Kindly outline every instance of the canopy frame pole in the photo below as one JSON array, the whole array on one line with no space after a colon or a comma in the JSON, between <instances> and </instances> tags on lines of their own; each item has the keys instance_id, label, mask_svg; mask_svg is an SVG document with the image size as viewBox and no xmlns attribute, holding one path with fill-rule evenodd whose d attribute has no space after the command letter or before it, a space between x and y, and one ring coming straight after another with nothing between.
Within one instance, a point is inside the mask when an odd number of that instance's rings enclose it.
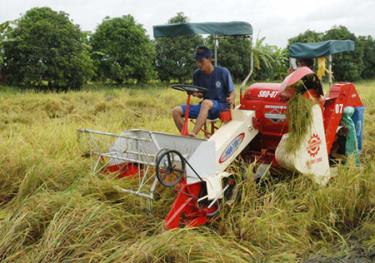
<instances>
[{"instance_id":1,"label":"canopy frame pole","mask_svg":"<svg viewBox=\"0 0 375 263\"><path fill-rule=\"evenodd\" d=\"M329 73L328 71L329 76L328 74L329 78L329 86L332 86L333 82L333 78L332 65L332 55L329 55L328 58L328 69Z\"/></svg>"},{"instance_id":2,"label":"canopy frame pole","mask_svg":"<svg viewBox=\"0 0 375 263\"><path fill-rule=\"evenodd\" d=\"M253 40L252 36L249 37L250 45L250 69L249 73L246 77L242 82L240 86L240 104L242 104L243 95L243 91L246 84L249 80L253 72L253 49L252 51Z\"/></svg>"},{"instance_id":3,"label":"canopy frame pole","mask_svg":"<svg viewBox=\"0 0 375 263\"><path fill-rule=\"evenodd\" d=\"M218 50L219 40L217 35L214 35L214 58L215 58L214 62L215 68L218 64L218 57L217 59Z\"/></svg>"},{"instance_id":4,"label":"canopy frame pole","mask_svg":"<svg viewBox=\"0 0 375 263\"><path fill-rule=\"evenodd\" d=\"M297 66L296 62L296 58L290 57L289 56L289 61L290 67L294 70L296 70Z\"/></svg>"}]
</instances>

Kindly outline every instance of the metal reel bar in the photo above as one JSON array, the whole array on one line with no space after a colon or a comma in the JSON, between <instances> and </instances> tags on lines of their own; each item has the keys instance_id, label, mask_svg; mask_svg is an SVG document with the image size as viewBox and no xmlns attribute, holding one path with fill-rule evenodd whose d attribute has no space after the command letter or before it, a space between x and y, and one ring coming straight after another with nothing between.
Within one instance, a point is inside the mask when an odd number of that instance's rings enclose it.
<instances>
[{"instance_id":1,"label":"metal reel bar","mask_svg":"<svg viewBox=\"0 0 375 263\"><path fill-rule=\"evenodd\" d=\"M115 189L120 192L137 195L152 201L154 196L158 180L154 176L154 169L148 169L155 165L154 161L156 154L149 151L144 145L153 145L157 148L157 144L151 132L143 133L142 136L137 136L136 133L132 134L117 134L87 129L78 129L78 135L82 134L87 135L89 149L89 156L97 156L92 168L93 174L97 174L100 171L104 171L104 173L112 173L117 171L112 172L108 168L112 166L115 167L124 164L133 164L136 168L136 174L133 173L129 174L121 169L117 169L119 173L119 178L130 177L134 182L134 187L127 189L116 186ZM117 144L119 148L113 148L116 142L122 142Z\"/></svg>"}]
</instances>

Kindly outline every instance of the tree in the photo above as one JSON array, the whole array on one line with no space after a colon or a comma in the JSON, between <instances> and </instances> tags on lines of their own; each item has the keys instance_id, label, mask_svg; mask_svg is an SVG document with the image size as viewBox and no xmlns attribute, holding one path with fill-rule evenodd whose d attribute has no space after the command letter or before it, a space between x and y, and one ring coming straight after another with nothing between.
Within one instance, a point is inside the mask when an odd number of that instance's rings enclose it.
<instances>
[{"instance_id":1,"label":"tree","mask_svg":"<svg viewBox=\"0 0 375 263\"><path fill-rule=\"evenodd\" d=\"M273 55L274 61L274 62L272 70L272 75L270 79L275 80L282 80L286 77L289 65L288 53L287 49L283 48L280 48L276 46L273 46L272 57Z\"/></svg>"},{"instance_id":2,"label":"tree","mask_svg":"<svg viewBox=\"0 0 375 263\"><path fill-rule=\"evenodd\" d=\"M264 43L265 39L264 37L260 38L257 38L253 47L253 51L254 71L254 78L257 80L279 80L285 77L287 70L288 64L288 60L286 51L277 47L278 46L270 45Z\"/></svg>"},{"instance_id":3,"label":"tree","mask_svg":"<svg viewBox=\"0 0 375 263\"><path fill-rule=\"evenodd\" d=\"M3 72L4 60L4 53L3 44L5 40L6 42L6 35L8 31L9 29L10 31L10 26L11 22L8 21L1 24L0 25L0 82L4 82L5 81L5 77Z\"/></svg>"},{"instance_id":4,"label":"tree","mask_svg":"<svg viewBox=\"0 0 375 263\"><path fill-rule=\"evenodd\" d=\"M295 37L291 38L288 40L288 44L290 45L296 42L304 42L302 43L311 42L319 42L323 40L324 33L317 32L312 30L306 30L305 32L301 33Z\"/></svg>"},{"instance_id":5,"label":"tree","mask_svg":"<svg viewBox=\"0 0 375 263\"><path fill-rule=\"evenodd\" d=\"M219 40L218 57L218 64L222 66L227 67L236 81L241 81L248 75L250 68L250 51L252 48L253 55L253 65L254 67L253 78L257 80L269 80L282 79L285 75L287 71L287 65L288 61L286 51L275 46L264 44L265 38L257 38L254 42L253 47L248 39L230 37L232 38L222 38ZM213 48L213 38L211 35L207 40L210 47Z\"/></svg>"},{"instance_id":6,"label":"tree","mask_svg":"<svg viewBox=\"0 0 375 263\"><path fill-rule=\"evenodd\" d=\"M92 53L93 58L97 67L98 78L102 80L110 79L118 83L122 83L131 80L136 80L142 82L146 81L155 77L154 64L155 51L152 43L146 34L145 30L141 24L137 24L134 18L130 15L114 18L106 17L98 27L96 31L91 37Z\"/></svg>"},{"instance_id":7,"label":"tree","mask_svg":"<svg viewBox=\"0 0 375 263\"><path fill-rule=\"evenodd\" d=\"M272 55L272 47L264 43L265 39L265 37L261 37L263 38L257 38L253 47L253 57L254 69L256 70L255 75L254 75L256 79L269 79L270 74L269 74L272 69L272 64L273 66L274 59ZM263 77L262 75L263 72Z\"/></svg>"},{"instance_id":8,"label":"tree","mask_svg":"<svg viewBox=\"0 0 375 263\"><path fill-rule=\"evenodd\" d=\"M352 33L344 26L336 26L325 32L322 40L332 40L330 39L339 40L343 40L347 39L355 41L355 52L347 52L335 54L333 57L333 70L335 79L339 81L353 81L357 80L361 78L361 74L364 68L363 59L363 49L358 44L357 37Z\"/></svg>"},{"instance_id":9,"label":"tree","mask_svg":"<svg viewBox=\"0 0 375 263\"><path fill-rule=\"evenodd\" d=\"M3 55L4 57L3 50L3 44L6 38L6 33L10 28L10 22L8 21L1 24L0 25L0 70L3 63Z\"/></svg>"},{"instance_id":10,"label":"tree","mask_svg":"<svg viewBox=\"0 0 375 263\"><path fill-rule=\"evenodd\" d=\"M357 40L358 46L359 48L363 49L363 61L364 65L362 73L361 72L361 77L366 79L375 78L375 40L370 36L359 36Z\"/></svg>"},{"instance_id":11,"label":"tree","mask_svg":"<svg viewBox=\"0 0 375 263\"><path fill-rule=\"evenodd\" d=\"M218 57L218 65L226 67L230 72L234 80L239 81L243 80L249 72L250 68L250 58L251 44L249 40L241 37L230 37L226 38L219 38ZM214 47L214 37L210 35L207 39L207 44L213 51Z\"/></svg>"},{"instance_id":12,"label":"tree","mask_svg":"<svg viewBox=\"0 0 375 263\"><path fill-rule=\"evenodd\" d=\"M177 80L181 82L191 79L193 71L196 67L193 55L197 46L204 44L204 41L202 37L198 35L193 35L191 36L178 36L169 38L167 37L159 38L155 40L156 50L156 67L160 79L164 81ZM188 22L188 18L181 12L167 21L169 24L176 23L183 23Z\"/></svg>"},{"instance_id":13,"label":"tree","mask_svg":"<svg viewBox=\"0 0 375 263\"><path fill-rule=\"evenodd\" d=\"M8 81L12 84L35 87L41 89L47 89L66 90L70 88L77 89L81 87L87 79L91 78L94 72L94 68L87 49L82 42L82 35L79 27L73 24L66 13L62 12L57 12L47 7L30 9L26 14L19 19L15 21L14 29L10 30L6 33L6 40L3 44L4 60L4 71Z\"/></svg>"}]
</instances>

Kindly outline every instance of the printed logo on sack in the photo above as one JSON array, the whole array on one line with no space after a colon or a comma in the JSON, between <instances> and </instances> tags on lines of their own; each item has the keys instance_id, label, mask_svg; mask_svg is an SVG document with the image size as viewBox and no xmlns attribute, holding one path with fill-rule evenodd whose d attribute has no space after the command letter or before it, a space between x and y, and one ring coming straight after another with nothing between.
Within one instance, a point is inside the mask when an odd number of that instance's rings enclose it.
<instances>
[{"instance_id":1,"label":"printed logo on sack","mask_svg":"<svg viewBox=\"0 0 375 263\"><path fill-rule=\"evenodd\" d=\"M221 88L222 85L220 81L216 81L215 86L216 84L216 88Z\"/></svg>"},{"instance_id":2,"label":"printed logo on sack","mask_svg":"<svg viewBox=\"0 0 375 263\"><path fill-rule=\"evenodd\" d=\"M231 141L227 147L225 149L221 156L220 155L219 163L223 163L224 162L230 158L238 148L239 146L242 142L244 138L245 134L243 133L241 133Z\"/></svg>"},{"instance_id":3,"label":"printed logo on sack","mask_svg":"<svg viewBox=\"0 0 375 263\"><path fill-rule=\"evenodd\" d=\"M315 157L318 153L320 149L321 141L320 137L316 134L313 134L309 140L308 143L307 150L309 154L311 157Z\"/></svg>"}]
</instances>

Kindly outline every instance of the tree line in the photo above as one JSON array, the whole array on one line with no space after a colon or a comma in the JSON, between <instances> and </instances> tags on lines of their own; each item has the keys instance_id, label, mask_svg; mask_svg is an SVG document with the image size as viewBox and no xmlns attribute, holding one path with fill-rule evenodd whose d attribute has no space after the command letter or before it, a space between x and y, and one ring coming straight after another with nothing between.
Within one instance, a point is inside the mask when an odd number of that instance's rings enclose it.
<instances>
[{"instance_id":1,"label":"tree line","mask_svg":"<svg viewBox=\"0 0 375 263\"><path fill-rule=\"evenodd\" d=\"M214 39L210 36L204 37L198 35L167 38L150 39L143 26L130 15L114 18L106 17L98 26L94 32L82 32L78 25L74 24L67 13L55 11L47 7L31 9L18 19L0 24L0 81L11 85L44 90L59 90L79 89L88 81L96 81L118 83L143 83L155 81L180 82L189 81L196 66L193 56L195 48L200 45L206 45L213 48ZM352 81L364 78L375 78L375 40L370 36L357 36L343 26L337 26L323 33L308 30L289 40L289 44L296 42L313 42L331 39L350 39L356 42L356 52L335 55L333 68L336 80ZM265 38L256 38L253 44L254 70L253 79L258 80L279 80L285 77L289 65L287 49L264 43ZM250 43L248 39L240 38L222 38L219 43L218 62L229 69L234 79L239 81L246 76L250 68ZM188 22L188 18L183 13L179 13L167 22L176 23Z\"/></svg>"}]
</instances>

